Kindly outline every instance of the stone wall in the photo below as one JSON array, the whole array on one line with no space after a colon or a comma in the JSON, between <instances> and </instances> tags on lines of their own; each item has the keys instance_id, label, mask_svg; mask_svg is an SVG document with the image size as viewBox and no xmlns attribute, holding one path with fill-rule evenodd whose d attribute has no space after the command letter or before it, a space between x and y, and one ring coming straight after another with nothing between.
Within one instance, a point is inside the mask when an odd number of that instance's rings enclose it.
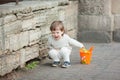
<instances>
[{"instance_id":1,"label":"stone wall","mask_svg":"<svg viewBox=\"0 0 120 80\"><path fill-rule=\"evenodd\" d=\"M58 0L53 1L47 0L49 1L41 0L42 1L37 0L35 1L22 1L17 5L14 4L16 3L9 3L1 5L0 6L0 75L2 76L10 72L14 69L15 69L19 66L23 67L26 62L34 58L38 57L41 59L47 55L47 38L50 33L49 27L51 23L55 20L62 20L64 23L67 33L71 35L69 36L76 38L77 18L78 11L77 10L78 1Z\"/></svg>"},{"instance_id":2,"label":"stone wall","mask_svg":"<svg viewBox=\"0 0 120 80\"><path fill-rule=\"evenodd\" d=\"M119 6L120 0L112 0L112 11L111 11L114 17L114 29L113 36L113 40L117 42L120 42L120 4Z\"/></svg>"},{"instance_id":3,"label":"stone wall","mask_svg":"<svg viewBox=\"0 0 120 80\"><path fill-rule=\"evenodd\" d=\"M102 42L109 43L107 42L112 42L113 40L113 32L114 24L114 20L113 16L111 12L111 2L112 4L111 0L79 0L79 14L78 18L79 16L78 26L79 30L78 28L78 38L80 41L89 42L98 42L98 43Z\"/></svg>"}]
</instances>

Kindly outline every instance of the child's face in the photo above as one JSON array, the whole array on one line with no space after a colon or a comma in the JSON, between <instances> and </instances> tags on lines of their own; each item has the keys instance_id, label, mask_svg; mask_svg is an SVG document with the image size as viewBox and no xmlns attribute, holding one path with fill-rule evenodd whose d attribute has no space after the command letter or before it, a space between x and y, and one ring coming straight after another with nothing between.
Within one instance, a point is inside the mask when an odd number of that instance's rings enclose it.
<instances>
[{"instance_id":1,"label":"child's face","mask_svg":"<svg viewBox=\"0 0 120 80\"><path fill-rule=\"evenodd\" d=\"M52 33L53 38L56 40L58 40L62 37L63 31L62 32L59 28L54 31L51 31Z\"/></svg>"}]
</instances>

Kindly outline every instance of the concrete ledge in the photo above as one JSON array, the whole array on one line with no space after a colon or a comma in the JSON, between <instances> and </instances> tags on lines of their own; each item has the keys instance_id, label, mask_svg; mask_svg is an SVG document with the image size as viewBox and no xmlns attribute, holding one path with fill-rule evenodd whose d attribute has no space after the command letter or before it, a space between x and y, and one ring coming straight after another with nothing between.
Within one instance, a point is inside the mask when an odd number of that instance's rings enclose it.
<instances>
[{"instance_id":1,"label":"concrete ledge","mask_svg":"<svg viewBox=\"0 0 120 80\"><path fill-rule=\"evenodd\" d=\"M120 29L116 30L113 32L113 40L117 42L120 42Z\"/></svg>"},{"instance_id":2,"label":"concrete ledge","mask_svg":"<svg viewBox=\"0 0 120 80\"><path fill-rule=\"evenodd\" d=\"M112 36L111 38L112 32L100 31L82 31L80 32L79 32L77 36L79 41L83 42L87 42L100 43L108 43L112 41Z\"/></svg>"},{"instance_id":3,"label":"concrete ledge","mask_svg":"<svg viewBox=\"0 0 120 80\"><path fill-rule=\"evenodd\" d=\"M11 3L0 5L0 17L4 15L10 14L14 13L13 14L20 12L21 13L28 13L32 11L41 10L49 8L52 8L58 6L63 6L68 4L70 2L67 0L59 0L61 1L56 0L54 1L48 1L50 2L46 1L22 1L18 3L20 4L17 5L14 3L13 2Z\"/></svg>"}]
</instances>

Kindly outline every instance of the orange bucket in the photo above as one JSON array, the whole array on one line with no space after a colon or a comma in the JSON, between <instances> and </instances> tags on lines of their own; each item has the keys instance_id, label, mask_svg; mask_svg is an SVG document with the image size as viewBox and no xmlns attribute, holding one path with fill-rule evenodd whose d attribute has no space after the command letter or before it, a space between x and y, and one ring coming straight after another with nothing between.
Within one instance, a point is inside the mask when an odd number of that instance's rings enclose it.
<instances>
[{"instance_id":1,"label":"orange bucket","mask_svg":"<svg viewBox=\"0 0 120 80\"><path fill-rule=\"evenodd\" d=\"M90 64L92 55L92 52L94 47L92 45L92 48L91 46L89 50L88 50L84 48L81 48L80 50L80 54L81 62L80 60L81 64Z\"/></svg>"}]
</instances>

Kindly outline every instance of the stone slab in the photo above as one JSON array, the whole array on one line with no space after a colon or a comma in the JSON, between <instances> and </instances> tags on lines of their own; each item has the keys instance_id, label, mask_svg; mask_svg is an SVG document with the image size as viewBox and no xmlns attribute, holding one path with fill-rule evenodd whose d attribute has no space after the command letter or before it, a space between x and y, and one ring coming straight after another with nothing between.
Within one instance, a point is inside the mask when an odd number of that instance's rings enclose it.
<instances>
[{"instance_id":1,"label":"stone slab","mask_svg":"<svg viewBox=\"0 0 120 80\"><path fill-rule=\"evenodd\" d=\"M120 29L120 14L116 14L115 16L114 14L114 30L119 29Z\"/></svg>"},{"instance_id":2,"label":"stone slab","mask_svg":"<svg viewBox=\"0 0 120 80\"><path fill-rule=\"evenodd\" d=\"M120 0L111 0L111 4L112 10L111 10L113 14L120 14Z\"/></svg>"},{"instance_id":3,"label":"stone slab","mask_svg":"<svg viewBox=\"0 0 120 80\"><path fill-rule=\"evenodd\" d=\"M100 32L96 31L80 31L77 36L77 38L79 41L86 42L100 43L108 43L112 41L112 33L104 31L98 31Z\"/></svg>"},{"instance_id":4,"label":"stone slab","mask_svg":"<svg viewBox=\"0 0 120 80\"><path fill-rule=\"evenodd\" d=\"M113 41L120 42L120 29L118 29L114 31L113 34Z\"/></svg>"},{"instance_id":5,"label":"stone slab","mask_svg":"<svg viewBox=\"0 0 120 80\"><path fill-rule=\"evenodd\" d=\"M79 0L79 14L82 15L111 15L111 0Z\"/></svg>"},{"instance_id":6,"label":"stone slab","mask_svg":"<svg viewBox=\"0 0 120 80\"><path fill-rule=\"evenodd\" d=\"M87 30L96 31L113 31L113 17L111 16L103 16L89 15L79 15L78 28L79 31L87 31L85 30L89 31Z\"/></svg>"}]
</instances>

